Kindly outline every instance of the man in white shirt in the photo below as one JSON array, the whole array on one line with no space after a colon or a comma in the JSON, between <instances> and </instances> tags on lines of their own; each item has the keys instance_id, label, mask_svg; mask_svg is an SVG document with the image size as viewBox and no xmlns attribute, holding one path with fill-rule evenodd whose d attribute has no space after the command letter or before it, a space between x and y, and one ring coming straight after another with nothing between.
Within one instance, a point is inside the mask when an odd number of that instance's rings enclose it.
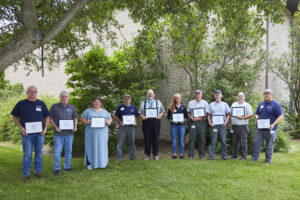
<instances>
[{"instance_id":1,"label":"man in white shirt","mask_svg":"<svg viewBox=\"0 0 300 200\"><path fill-rule=\"evenodd\" d=\"M247 141L248 127L248 123L249 119L253 117L253 112L250 104L246 102L245 101L245 96L243 92L239 92L237 98L238 101L233 103L231 107L231 120L233 133L232 138L233 151L232 155L232 159L238 159L239 148L240 144L242 148L241 160L246 160L247 158Z\"/></svg>"}]
</instances>

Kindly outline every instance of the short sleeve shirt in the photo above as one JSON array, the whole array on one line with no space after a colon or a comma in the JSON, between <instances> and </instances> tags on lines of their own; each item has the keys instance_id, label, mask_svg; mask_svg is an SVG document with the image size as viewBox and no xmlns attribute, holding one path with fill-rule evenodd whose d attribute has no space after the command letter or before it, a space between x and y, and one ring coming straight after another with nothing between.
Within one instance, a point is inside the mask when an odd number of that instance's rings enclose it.
<instances>
[{"instance_id":1,"label":"short sleeve shirt","mask_svg":"<svg viewBox=\"0 0 300 200\"><path fill-rule=\"evenodd\" d=\"M164 109L162 103L158 100L155 99L151 100L147 100L149 99L146 100L141 102L140 106L139 107L139 112L140 114L145 115L145 107L146 109L149 108L154 108L158 109L158 114L162 113L163 111L164 113ZM146 106L145 104L146 102Z\"/></svg>"},{"instance_id":2,"label":"short sleeve shirt","mask_svg":"<svg viewBox=\"0 0 300 200\"><path fill-rule=\"evenodd\" d=\"M209 106L207 102L208 101L202 100L199 102L195 101L197 100L193 100L191 101L190 101L188 105L187 112L192 113L192 110L198 108L204 108L206 113L207 113L209 109Z\"/></svg>"},{"instance_id":3,"label":"short sleeve shirt","mask_svg":"<svg viewBox=\"0 0 300 200\"><path fill-rule=\"evenodd\" d=\"M122 122L123 120L123 115L135 115L137 118L138 114L139 116L137 108L133 105L127 106L124 104L120 104L117 108L115 114Z\"/></svg>"},{"instance_id":4,"label":"short sleeve shirt","mask_svg":"<svg viewBox=\"0 0 300 200\"><path fill-rule=\"evenodd\" d=\"M28 122L33 122L42 121L44 128L44 119L49 116L49 112L47 108L47 107L43 101L37 99L36 101L30 101L27 99L19 101L13 109L11 113L13 116L18 117L20 118L20 122L23 127L25 127L25 123Z\"/></svg>"},{"instance_id":5,"label":"short sleeve shirt","mask_svg":"<svg viewBox=\"0 0 300 200\"><path fill-rule=\"evenodd\" d=\"M212 115L222 115L227 116L225 115L231 112L231 111L227 103L222 101L220 103L214 102L210 103L209 106L208 113Z\"/></svg>"},{"instance_id":6,"label":"short sleeve shirt","mask_svg":"<svg viewBox=\"0 0 300 200\"><path fill-rule=\"evenodd\" d=\"M240 102L234 102L231 107L231 108L236 107L244 107L245 109L245 115L253 115L253 113L252 108L250 104L246 102L244 102L241 104L238 103ZM232 126L233 125L247 125L248 123L249 119L239 119L236 117L231 117Z\"/></svg>"},{"instance_id":7,"label":"short sleeve shirt","mask_svg":"<svg viewBox=\"0 0 300 200\"><path fill-rule=\"evenodd\" d=\"M282 108L281 108L280 104L276 101L272 100L271 102L266 102L264 101L259 104L257 108L256 113L259 117L259 119L270 119L270 122L271 124L275 122L278 117L283 114ZM275 131L278 127L278 125L277 124L274 128Z\"/></svg>"},{"instance_id":8,"label":"short sleeve shirt","mask_svg":"<svg viewBox=\"0 0 300 200\"><path fill-rule=\"evenodd\" d=\"M74 106L70 104L67 104L67 106L63 107L61 103L56 103L51 106L50 112L50 116L55 124L57 125L55 126L59 126L59 120L73 120L73 119L78 117L78 115L76 111ZM70 130L62 130L62 132L60 133L56 132L55 128L54 130L54 136L63 135L61 136L70 135L74 133Z\"/></svg>"}]
</instances>

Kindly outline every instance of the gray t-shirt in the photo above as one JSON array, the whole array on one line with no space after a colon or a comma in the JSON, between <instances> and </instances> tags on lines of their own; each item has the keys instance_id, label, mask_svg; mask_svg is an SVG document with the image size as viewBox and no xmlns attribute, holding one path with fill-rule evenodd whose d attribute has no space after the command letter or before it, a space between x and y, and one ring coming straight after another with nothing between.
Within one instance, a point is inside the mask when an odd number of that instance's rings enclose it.
<instances>
[{"instance_id":1,"label":"gray t-shirt","mask_svg":"<svg viewBox=\"0 0 300 200\"><path fill-rule=\"evenodd\" d=\"M237 103L239 102L234 102L231 107L231 108L234 107L245 107L245 116L249 115L253 115L253 112L250 104L246 102L244 102L241 104ZM232 126L233 125L247 125L249 120L247 119L239 119L236 117L231 117Z\"/></svg>"},{"instance_id":2,"label":"gray t-shirt","mask_svg":"<svg viewBox=\"0 0 300 200\"><path fill-rule=\"evenodd\" d=\"M212 115L222 115L227 116L225 115L231 112L231 111L227 103L222 101L220 103L214 102L210 103L209 106L208 113Z\"/></svg>"},{"instance_id":3,"label":"gray t-shirt","mask_svg":"<svg viewBox=\"0 0 300 200\"><path fill-rule=\"evenodd\" d=\"M188 112L192 114L192 110L198 108L205 108L205 113L208 113L209 107L208 103L206 102L208 101L202 100L199 102L195 101L197 100L193 100L189 102L188 105L187 112Z\"/></svg>"},{"instance_id":4,"label":"gray t-shirt","mask_svg":"<svg viewBox=\"0 0 300 200\"><path fill-rule=\"evenodd\" d=\"M78 117L77 113L74 106L68 103L66 107L63 107L61 103L56 103L51 106L50 112L50 116L55 124L58 126L59 126L59 120L73 120L73 119ZM54 136L60 136L58 135L64 136L74 134L72 131L73 130L62 130L62 132L60 133L56 132L55 127L54 130Z\"/></svg>"}]
</instances>

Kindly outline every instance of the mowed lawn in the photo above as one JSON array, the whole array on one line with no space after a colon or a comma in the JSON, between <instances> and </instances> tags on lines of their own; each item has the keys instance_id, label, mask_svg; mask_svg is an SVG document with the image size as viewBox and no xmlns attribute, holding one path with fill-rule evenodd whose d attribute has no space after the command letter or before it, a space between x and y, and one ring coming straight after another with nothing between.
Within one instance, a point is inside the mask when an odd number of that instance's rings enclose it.
<instances>
[{"instance_id":1,"label":"mowed lawn","mask_svg":"<svg viewBox=\"0 0 300 200\"><path fill-rule=\"evenodd\" d=\"M108 168L89 171L83 168L83 158L73 158L72 163L73 173L62 172L59 176L52 176L53 156L44 156L43 167L44 179L38 180L32 175L29 183L23 183L21 166L22 152L19 147L10 147L0 146L0 199L91 199L169 199L264 199L300 199L300 142L293 141L291 144L291 151L288 153L274 153L273 162L271 165L264 165L264 154L261 154L261 160L257 163L251 163L247 161L231 160L225 161L218 159L213 161L187 160L180 160L162 159L158 161L144 161L141 157L136 161L129 161L127 158L120 163L116 163L114 158L110 159Z\"/></svg>"}]
</instances>

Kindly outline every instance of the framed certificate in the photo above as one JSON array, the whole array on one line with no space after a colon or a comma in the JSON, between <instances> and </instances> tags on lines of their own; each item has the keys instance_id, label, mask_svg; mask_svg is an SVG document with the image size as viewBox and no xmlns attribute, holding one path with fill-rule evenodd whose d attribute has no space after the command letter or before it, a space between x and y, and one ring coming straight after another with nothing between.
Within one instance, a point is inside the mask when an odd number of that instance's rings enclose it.
<instances>
[{"instance_id":1,"label":"framed certificate","mask_svg":"<svg viewBox=\"0 0 300 200\"><path fill-rule=\"evenodd\" d=\"M239 117L244 117L245 115L245 107L232 107L231 112L231 116L234 117L241 116Z\"/></svg>"},{"instance_id":2,"label":"framed certificate","mask_svg":"<svg viewBox=\"0 0 300 200\"><path fill-rule=\"evenodd\" d=\"M205 117L205 108L195 108L197 109L192 109L192 113L194 118Z\"/></svg>"},{"instance_id":3,"label":"framed certificate","mask_svg":"<svg viewBox=\"0 0 300 200\"><path fill-rule=\"evenodd\" d=\"M74 128L74 121L72 120L59 120L59 129L62 130L73 130Z\"/></svg>"},{"instance_id":4,"label":"framed certificate","mask_svg":"<svg viewBox=\"0 0 300 200\"><path fill-rule=\"evenodd\" d=\"M42 128L43 130L42 125L42 121L37 121L39 122L26 122L25 125L25 129L27 134L37 133L41 133L43 132Z\"/></svg>"},{"instance_id":5,"label":"framed certificate","mask_svg":"<svg viewBox=\"0 0 300 200\"><path fill-rule=\"evenodd\" d=\"M224 115L212 115L212 124L215 125L224 125L225 119Z\"/></svg>"},{"instance_id":6,"label":"framed certificate","mask_svg":"<svg viewBox=\"0 0 300 200\"><path fill-rule=\"evenodd\" d=\"M269 129L270 127L270 119L257 119L257 128L260 129Z\"/></svg>"},{"instance_id":7,"label":"framed certificate","mask_svg":"<svg viewBox=\"0 0 300 200\"><path fill-rule=\"evenodd\" d=\"M174 122L184 122L184 114L182 113L176 113L172 114L173 123Z\"/></svg>"},{"instance_id":8,"label":"framed certificate","mask_svg":"<svg viewBox=\"0 0 300 200\"><path fill-rule=\"evenodd\" d=\"M91 128L103 128L105 127L105 123L106 119L103 117L92 117L91 120Z\"/></svg>"},{"instance_id":9,"label":"framed certificate","mask_svg":"<svg viewBox=\"0 0 300 200\"><path fill-rule=\"evenodd\" d=\"M158 110L155 108L147 108L145 112L146 112L146 118L157 118L158 114Z\"/></svg>"},{"instance_id":10,"label":"framed certificate","mask_svg":"<svg viewBox=\"0 0 300 200\"><path fill-rule=\"evenodd\" d=\"M123 125L135 125L136 121L135 123L135 115L124 115L122 116L123 118Z\"/></svg>"}]
</instances>

